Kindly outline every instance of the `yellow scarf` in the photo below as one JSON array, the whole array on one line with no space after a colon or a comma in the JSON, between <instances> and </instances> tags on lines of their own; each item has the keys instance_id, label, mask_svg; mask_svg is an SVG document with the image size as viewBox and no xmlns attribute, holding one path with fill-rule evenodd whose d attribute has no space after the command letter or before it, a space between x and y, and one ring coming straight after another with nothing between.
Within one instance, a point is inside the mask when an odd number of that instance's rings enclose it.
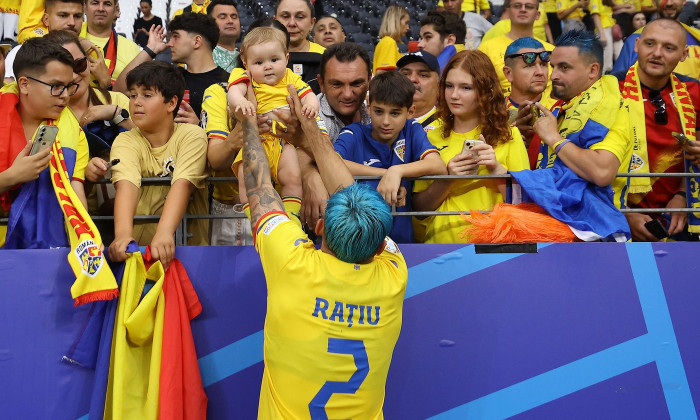
<instances>
[{"instance_id":1,"label":"yellow scarf","mask_svg":"<svg viewBox=\"0 0 700 420\"><path fill-rule=\"evenodd\" d=\"M646 136L646 128L644 106L641 85L638 76L638 62L629 69L625 78L622 90L625 107L629 114L632 127L633 147L633 156L629 171L643 173L650 172ZM679 113L683 133L691 140L695 140L696 118L694 106L685 85L672 72L671 76L674 104ZM697 178L687 178L686 181L689 207L700 208L700 195ZM630 179L629 193L648 193L652 188L653 181L649 178L634 177ZM700 213L690 213L689 218L689 231L695 233L700 232ZM685 165L686 171L692 173L700 173L697 166L686 160Z\"/></svg>"},{"instance_id":2,"label":"yellow scarf","mask_svg":"<svg viewBox=\"0 0 700 420\"><path fill-rule=\"evenodd\" d=\"M110 300L119 296L119 292L114 276L106 262L101 250L102 244L99 232L71 186L60 142L57 137L53 145L53 154L50 164L50 174L55 193L63 213L70 244L70 250L67 259L77 279L71 287L71 294L75 301L75 306L99 300Z\"/></svg>"}]
</instances>

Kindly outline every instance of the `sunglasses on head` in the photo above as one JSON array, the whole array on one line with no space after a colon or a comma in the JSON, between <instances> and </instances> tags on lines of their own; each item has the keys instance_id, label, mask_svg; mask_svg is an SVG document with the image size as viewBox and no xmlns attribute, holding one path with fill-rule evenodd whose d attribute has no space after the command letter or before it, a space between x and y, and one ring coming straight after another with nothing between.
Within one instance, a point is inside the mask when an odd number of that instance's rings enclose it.
<instances>
[{"instance_id":1,"label":"sunglasses on head","mask_svg":"<svg viewBox=\"0 0 700 420\"><path fill-rule=\"evenodd\" d=\"M524 62L529 65L534 63L539 55L541 61L546 63L550 61L551 52L547 51L541 52L529 52L506 55L506 59L518 57L521 57Z\"/></svg>"},{"instance_id":2,"label":"sunglasses on head","mask_svg":"<svg viewBox=\"0 0 700 420\"><path fill-rule=\"evenodd\" d=\"M655 122L660 125L666 125L668 122L668 116L666 108L666 104L662 97L660 92L650 92L649 100L652 105L656 107L654 114Z\"/></svg>"},{"instance_id":3,"label":"sunglasses on head","mask_svg":"<svg viewBox=\"0 0 700 420\"><path fill-rule=\"evenodd\" d=\"M73 67L73 71L78 74L83 72L87 69L88 63L87 61L87 57L83 57L75 59L74 58Z\"/></svg>"}]
</instances>

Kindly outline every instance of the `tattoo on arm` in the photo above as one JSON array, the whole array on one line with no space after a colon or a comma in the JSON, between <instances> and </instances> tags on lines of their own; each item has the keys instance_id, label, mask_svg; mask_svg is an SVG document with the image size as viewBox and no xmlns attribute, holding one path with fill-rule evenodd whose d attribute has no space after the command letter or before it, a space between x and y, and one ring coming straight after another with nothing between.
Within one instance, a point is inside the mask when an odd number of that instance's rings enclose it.
<instances>
[{"instance_id":1,"label":"tattoo on arm","mask_svg":"<svg viewBox=\"0 0 700 420\"><path fill-rule=\"evenodd\" d=\"M256 125L245 118L243 122L243 169L244 181L250 206L251 218L253 225L265 214L271 211L284 211L281 199L272 185L271 180L270 169L267 157L263 148Z\"/></svg>"}]
</instances>

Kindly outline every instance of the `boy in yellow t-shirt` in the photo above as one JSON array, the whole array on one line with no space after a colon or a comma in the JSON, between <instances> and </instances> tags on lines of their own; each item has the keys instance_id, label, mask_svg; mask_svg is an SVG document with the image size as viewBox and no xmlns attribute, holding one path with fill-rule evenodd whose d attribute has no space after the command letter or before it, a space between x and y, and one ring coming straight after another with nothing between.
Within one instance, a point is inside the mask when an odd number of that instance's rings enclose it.
<instances>
[{"instance_id":1,"label":"boy in yellow t-shirt","mask_svg":"<svg viewBox=\"0 0 700 420\"><path fill-rule=\"evenodd\" d=\"M189 124L175 124L174 119L185 89L184 78L176 68L164 62L154 61L140 64L127 75L127 86L129 90L131 119L137 128L119 135L112 145L110 159L120 159L120 163L112 167L112 181L116 188L115 205L115 239L108 251L113 262L126 260L126 248L130 241L136 241L141 245L150 244L153 257L160 260L166 269L174 255L175 245L173 236L186 211L191 214L208 214L205 182L208 175L206 168L207 139L204 130L197 126ZM191 245L208 245L208 221L198 220L188 223ZM173 177L169 185L141 186L141 180L148 177ZM161 215L159 222L134 220L135 215Z\"/></svg>"},{"instance_id":2,"label":"boy in yellow t-shirt","mask_svg":"<svg viewBox=\"0 0 700 420\"><path fill-rule=\"evenodd\" d=\"M287 213L297 222L301 204L301 172L294 147L274 135L279 130L287 130L274 112L289 112L287 101L287 86L293 83L301 100L303 116L318 119L319 102L309 86L297 75L287 68L288 56L286 36L279 30L269 27L254 28L245 38L241 46L241 58L247 70L235 69L230 76L227 97L230 111L242 111L244 115L252 115L256 113L267 116L274 121L272 134L262 135L263 146L267 155L274 184L279 188ZM248 203L241 166L242 155L240 152L233 163L233 172L238 174L240 203Z\"/></svg>"}]
</instances>

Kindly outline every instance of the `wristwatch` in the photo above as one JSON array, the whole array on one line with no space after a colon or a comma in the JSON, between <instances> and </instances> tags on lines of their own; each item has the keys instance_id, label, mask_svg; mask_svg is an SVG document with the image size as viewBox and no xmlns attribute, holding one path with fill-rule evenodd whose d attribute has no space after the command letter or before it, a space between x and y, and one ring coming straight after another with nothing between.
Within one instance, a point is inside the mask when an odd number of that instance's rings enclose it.
<instances>
[{"instance_id":1,"label":"wristwatch","mask_svg":"<svg viewBox=\"0 0 700 420\"><path fill-rule=\"evenodd\" d=\"M129 118L130 115L127 109L121 109L121 111L115 115L115 116L112 120L113 125L117 125Z\"/></svg>"}]
</instances>

